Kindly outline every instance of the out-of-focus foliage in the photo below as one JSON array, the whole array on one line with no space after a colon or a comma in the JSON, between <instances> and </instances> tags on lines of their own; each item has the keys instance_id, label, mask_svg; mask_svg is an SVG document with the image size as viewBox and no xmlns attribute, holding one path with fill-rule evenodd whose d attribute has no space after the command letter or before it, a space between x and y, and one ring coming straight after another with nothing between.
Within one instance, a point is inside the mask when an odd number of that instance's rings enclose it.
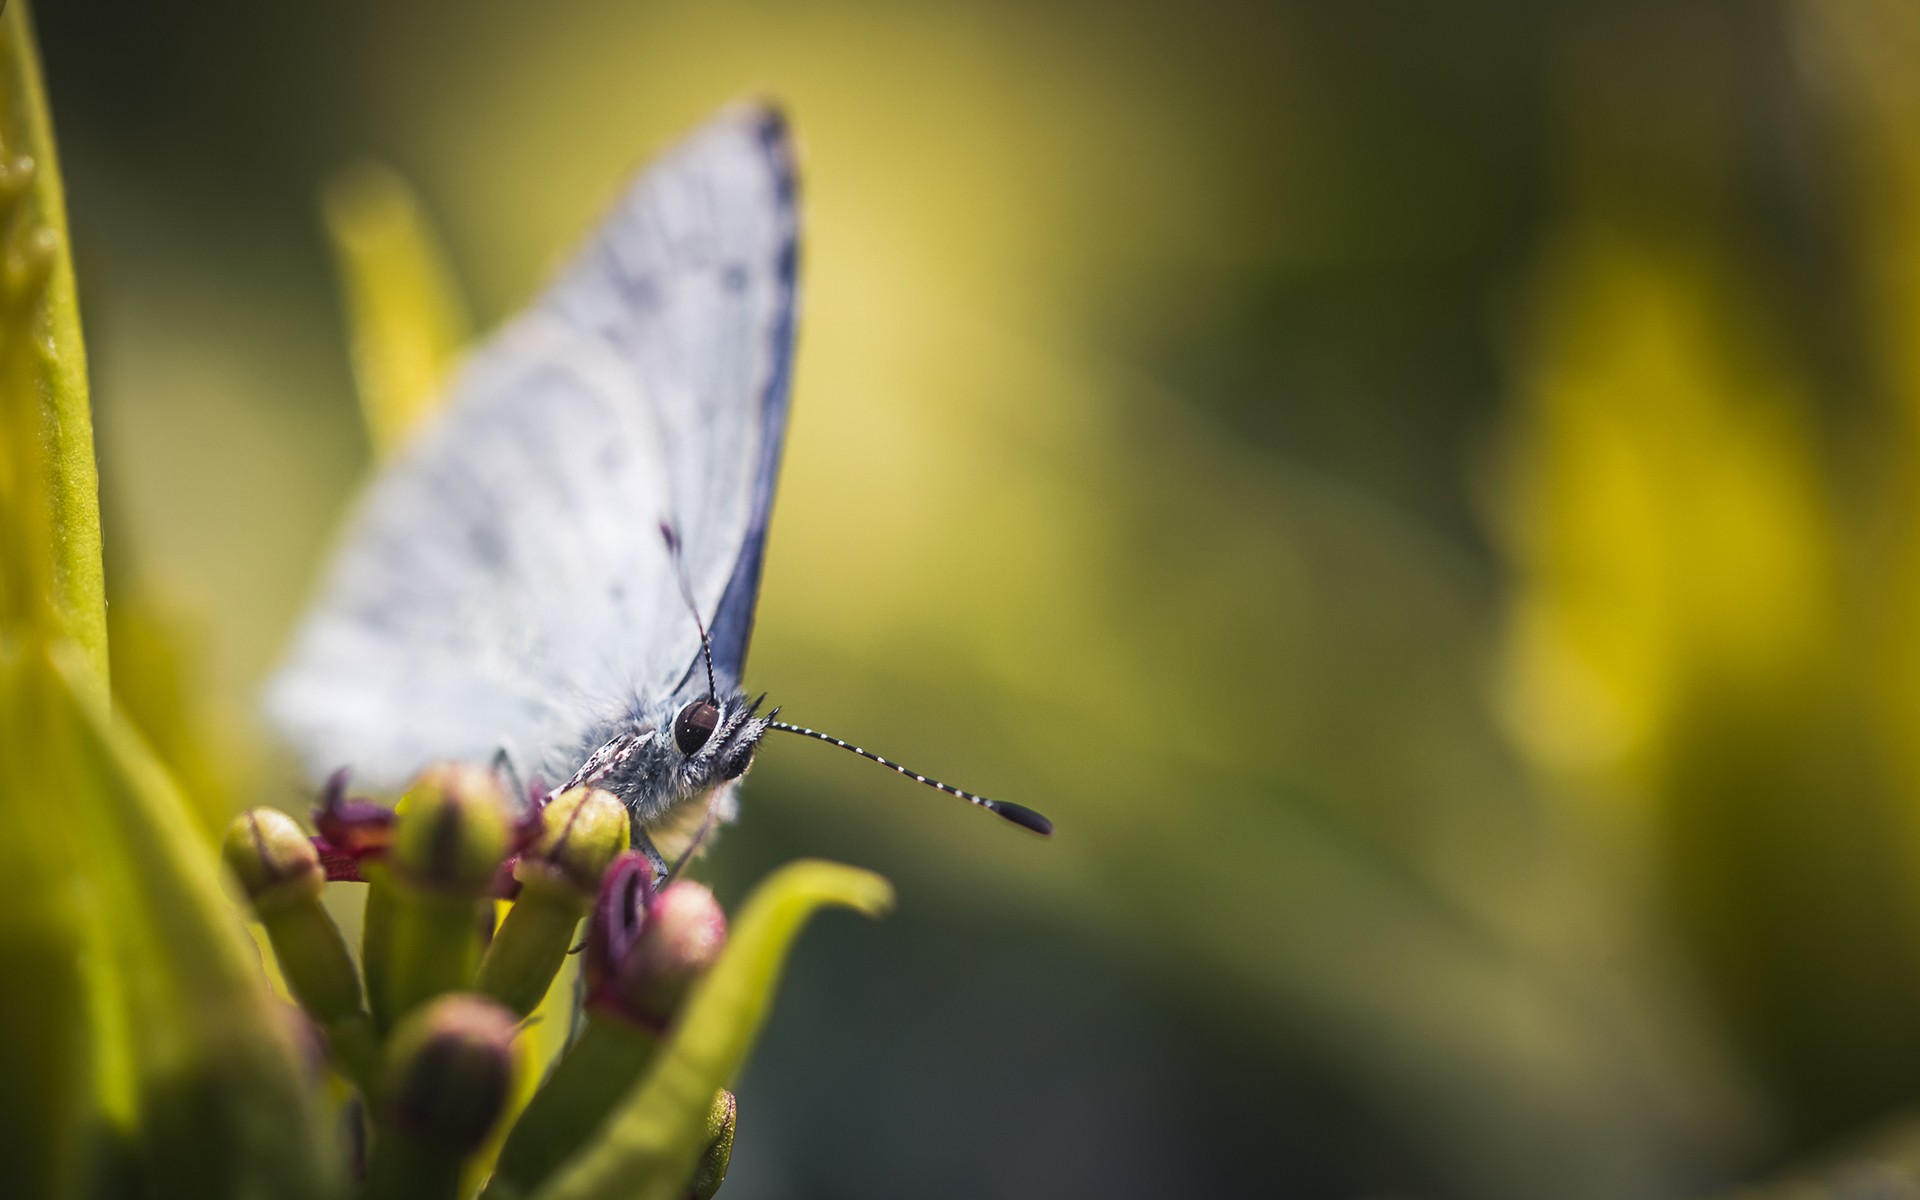
<instances>
[{"instance_id":1,"label":"out-of-focus foliage","mask_svg":"<svg viewBox=\"0 0 1920 1200\"><path fill-rule=\"evenodd\" d=\"M88 395L59 175L26 7L16 2L0 16L0 130L5 176L0 328L0 601L0 818L10 845L0 938L0 1078L0 1143L11 1187L30 1195L114 1194L135 1179L155 1180L158 1194L328 1196L337 1189L338 1173L288 1027L218 886L218 868L166 773L133 731L109 711L105 608Z\"/></svg>"},{"instance_id":2,"label":"out-of-focus foliage","mask_svg":"<svg viewBox=\"0 0 1920 1200\"><path fill-rule=\"evenodd\" d=\"M1683 955L1787 1130L1831 1130L1911 1097L1920 1060L1914 878L1916 621L1911 352L1910 257L1899 250L1917 216L1910 137L1920 129L1919 19L1902 4L1805 4L1789 10L1824 169L1805 179L1838 225L1810 229L1754 212L1737 143L1742 93L1723 82L1744 64L1711 26L1693 31L1668 71L1632 100L1591 98L1592 79L1574 71L1567 89L1587 121L1568 170L1570 198L1542 245L1507 448L1511 474L1504 521L1517 570L1504 710L1519 741L1607 839L1651 928ZM1674 119L1654 138L1632 123L1665 106ZM1858 243L1782 247L1788 231ZM1794 290L1819 281L1831 290L1815 298Z\"/></svg>"},{"instance_id":3,"label":"out-of-focus foliage","mask_svg":"<svg viewBox=\"0 0 1920 1200\"><path fill-rule=\"evenodd\" d=\"M370 440L376 452L385 454L401 443L437 400L452 363L471 335L463 307L409 189L390 172L372 165L364 165L335 181L326 194L325 215L347 298L357 385Z\"/></svg>"},{"instance_id":4,"label":"out-of-focus foliage","mask_svg":"<svg viewBox=\"0 0 1920 1200\"><path fill-rule=\"evenodd\" d=\"M796 716L1056 817L1060 836L1031 845L813 746L768 745L712 868L724 893L799 852L872 863L901 884L901 917L806 964L742 1093L748 1115L729 1195L1221 1193L1646 1196L1687 1194L1798 1153L1920 1098L1920 753L1920 562L1912 529L1920 348L1920 21L1900 0L1225 5L568 5L349 3L307 11L212 3L162 20L130 5L54 16L48 42L71 126L82 266L95 272L110 545L133 544L138 575L201 604L222 745L252 745L237 723L366 461L310 196L339 162L375 153L417 184L488 324L513 310L643 155L742 90L779 95L804 138L808 233L798 393L750 679Z\"/></svg>"}]
</instances>

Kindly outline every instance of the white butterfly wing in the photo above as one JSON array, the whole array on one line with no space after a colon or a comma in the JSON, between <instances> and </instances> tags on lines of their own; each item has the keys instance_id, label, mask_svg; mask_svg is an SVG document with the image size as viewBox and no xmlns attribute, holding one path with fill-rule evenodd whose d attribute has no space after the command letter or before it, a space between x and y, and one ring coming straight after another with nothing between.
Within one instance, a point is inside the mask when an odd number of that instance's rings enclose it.
<instances>
[{"instance_id":1,"label":"white butterfly wing","mask_svg":"<svg viewBox=\"0 0 1920 1200\"><path fill-rule=\"evenodd\" d=\"M695 600L714 625L716 658L736 674L744 657L785 417L793 322L796 230L791 144L779 116L758 108L731 110L666 154L636 180L601 230L540 300L467 362L442 413L377 479L362 503L322 590L268 692L268 712L316 777L344 766L369 787L398 787L429 761L485 761L505 747L523 764L578 763L585 729L677 684L699 650L658 525L667 520L678 530Z\"/></svg>"}]
</instances>

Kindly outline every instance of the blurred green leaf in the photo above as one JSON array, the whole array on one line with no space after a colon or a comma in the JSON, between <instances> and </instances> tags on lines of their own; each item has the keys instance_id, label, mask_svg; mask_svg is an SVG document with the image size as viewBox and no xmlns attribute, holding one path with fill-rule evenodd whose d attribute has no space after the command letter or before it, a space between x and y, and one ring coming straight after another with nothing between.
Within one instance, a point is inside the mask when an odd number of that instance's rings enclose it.
<instances>
[{"instance_id":1,"label":"blurred green leaf","mask_svg":"<svg viewBox=\"0 0 1920 1200\"><path fill-rule=\"evenodd\" d=\"M450 363L470 336L465 307L434 236L411 190L398 175L379 165L363 164L341 175L325 192L324 213L345 293L355 372L365 423L377 457L390 455L433 407Z\"/></svg>"},{"instance_id":2,"label":"blurred green leaf","mask_svg":"<svg viewBox=\"0 0 1920 1200\"><path fill-rule=\"evenodd\" d=\"M211 841L234 812L256 748L233 732L215 709L208 681L212 650L205 626L185 603L177 603L151 581L129 582L127 573L116 570L110 582L109 634L116 664L113 693L117 712L134 724L175 781L198 819L200 829Z\"/></svg>"},{"instance_id":3,"label":"blurred green leaf","mask_svg":"<svg viewBox=\"0 0 1920 1200\"><path fill-rule=\"evenodd\" d=\"M325 1197L338 1193L337 1158L300 1062L289 1014L270 993L256 953L218 882L223 872L179 794L137 735L90 695L86 661L77 654L56 652L46 661L26 665L30 685L45 707L33 758L43 775L40 802L59 804L99 945L115 966L110 998L125 1022L142 1171L156 1195Z\"/></svg>"},{"instance_id":4,"label":"blurred green leaf","mask_svg":"<svg viewBox=\"0 0 1920 1200\"><path fill-rule=\"evenodd\" d=\"M602 1134L537 1195L542 1200L673 1200L682 1195L711 1137L707 1122L716 1092L730 1083L744 1061L765 1018L785 958L804 921L823 906L846 906L875 917L890 909L894 895L888 882L869 872L825 862L801 861L782 868L766 879L746 901L721 958L692 993L653 1070L610 1119Z\"/></svg>"},{"instance_id":5,"label":"blurred green leaf","mask_svg":"<svg viewBox=\"0 0 1920 1200\"><path fill-rule=\"evenodd\" d=\"M45 659L0 645L0 821L9 843L0 916L0 1066L0 1161L6 1162L9 1184L27 1196L75 1195L88 1171L82 1157L85 1140L127 1114L106 1112L87 1086L104 1048L89 1036L89 990L99 975L82 952L90 932L88 899L74 881L72 847L63 804L48 803L63 783L45 759L25 751L53 743L61 717Z\"/></svg>"}]
</instances>

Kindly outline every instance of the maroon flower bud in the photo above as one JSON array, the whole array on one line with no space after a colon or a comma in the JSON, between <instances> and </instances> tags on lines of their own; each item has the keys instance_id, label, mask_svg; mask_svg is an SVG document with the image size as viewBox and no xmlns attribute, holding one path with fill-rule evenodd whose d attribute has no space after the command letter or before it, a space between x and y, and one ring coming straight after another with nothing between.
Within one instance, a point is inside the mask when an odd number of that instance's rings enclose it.
<instances>
[{"instance_id":1,"label":"maroon flower bud","mask_svg":"<svg viewBox=\"0 0 1920 1200\"><path fill-rule=\"evenodd\" d=\"M500 1006L479 996L456 994L445 996L419 1010L398 1028L387 1050L392 1124L404 1136L460 1156L478 1148L506 1108L515 1064L513 1040L518 1019Z\"/></svg>"},{"instance_id":2,"label":"maroon flower bud","mask_svg":"<svg viewBox=\"0 0 1920 1200\"><path fill-rule=\"evenodd\" d=\"M606 874L589 932L586 965L590 1006L649 1029L662 1030L670 1022L689 989L717 959L726 941L726 917L709 889L697 883L677 880L656 896L651 887L651 870L643 854L631 853L615 861Z\"/></svg>"},{"instance_id":3,"label":"maroon flower bud","mask_svg":"<svg viewBox=\"0 0 1920 1200\"><path fill-rule=\"evenodd\" d=\"M359 865L363 860L384 858L392 845L395 814L390 808L366 799L349 798L346 793L347 773L343 768L330 777L323 792L321 805L312 812L312 820L318 834L313 841L329 880L358 882L363 880Z\"/></svg>"}]
</instances>

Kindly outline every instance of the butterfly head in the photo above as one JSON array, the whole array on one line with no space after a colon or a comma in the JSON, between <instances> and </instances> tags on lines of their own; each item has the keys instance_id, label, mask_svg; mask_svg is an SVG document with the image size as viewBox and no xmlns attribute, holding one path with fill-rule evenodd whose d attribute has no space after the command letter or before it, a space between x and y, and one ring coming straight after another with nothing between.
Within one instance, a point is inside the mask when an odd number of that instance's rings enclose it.
<instances>
[{"instance_id":1,"label":"butterfly head","mask_svg":"<svg viewBox=\"0 0 1920 1200\"><path fill-rule=\"evenodd\" d=\"M770 726L770 718L757 715L761 698L750 698L737 688L723 687L712 693L703 688L682 691L664 702L637 707L618 720L597 728L588 736L590 752L566 786L591 785L607 789L622 799L641 828L653 825L689 801L703 798L737 780L750 766L755 748Z\"/></svg>"},{"instance_id":2,"label":"butterfly head","mask_svg":"<svg viewBox=\"0 0 1920 1200\"><path fill-rule=\"evenodd\" d=\"M673 747L683 760L682 772L710 787L739 778L750 764L754 750L769 727L769 720L756 715L764 696L749 701L742 692L735 691L724 698L713 692L681 703L669 725Z\"/></svg>"}]
</instances>

